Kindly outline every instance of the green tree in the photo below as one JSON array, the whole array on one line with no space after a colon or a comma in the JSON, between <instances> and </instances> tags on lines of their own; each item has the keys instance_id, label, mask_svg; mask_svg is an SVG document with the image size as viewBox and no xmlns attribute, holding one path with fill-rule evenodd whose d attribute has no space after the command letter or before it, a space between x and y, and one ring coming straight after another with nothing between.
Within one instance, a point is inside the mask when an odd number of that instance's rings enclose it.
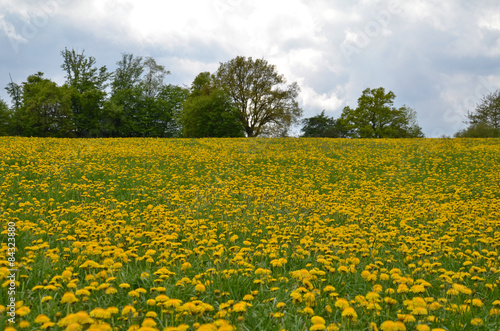
<instances>
[{"instance_id":1,"label":"green tree","mask_svg":"<svg viewBox=\"0 0 500 331\"><path fill-rule=\"evenodd\" d=\"M500 137L500 89L483 97L480 104L476 106L475 112L470 112L467 114L469 127L456 133L454 137Z\"/></svg>"},{"instance_id":2,"label":"green tree","mask_svg":"<svg viewBox=\"0 0 500 331\"><path fill-rule=\"evenodd\" d=\"M29 76L26 82L22 83L22 103L14 114L14 118L17 133L26 136L51 137L70 137L74 135L75 129L73 122L73 116L71 108L71 99L73 92L72 88L66 85L60 87L54 82L48 79L43 78L43 73L39 72L37 74Z\"/></svg>"},{"instance_id":3,"label":"green tree","mask_svg":"<svg viewBox=\"0 0 500 331\"><path fill-rule=\"evenodd\" d=\"M340 119L335 119L326 115L323 109L322 113L313 117L307 118L302 121L303 126L301 130L303 133L302 137L321 137L338 138L342 138L347 137L347 130Z\"/></svg>"},{"instance_id":4,"label":"green tree","mask_svg":"<svg viewBox=\"0 0 500 331\"><path fill-rule=\"evenodd\" d=\"M72 108L76 129L77 136L84 137L98 137L103 135L103 129L102 124L108 116L105 112L107 108L104 106L107 94L105 90L108 85L108 81L112 74L108 72L106 66L97 67L95 58L91 56L87 57L83 52L78 54L75 50L71 50L66 49L60 53L63 57L62 69L66 72L66 84L74 89L72 97Z\"/></svg>"},{"instance_id":5,"label":"green tree","mask_svg":"<svg viewBox=\"0 0 500 331\"><path fill-rule=\"evenodd\" d=\"M363 91L362 95L358 100L358 107L353 109L348 106L344 108L340 119L349 131L349 136L361 138L402 138L423 137L423 133L416 120L416 112L411 108L404 106L398 108L394 107L394 102L395 94L390 90L387 94L383 87L375 89L368 88Z\"/></svg>"},{"instance_id":6,"label":"green tree","mask_svg":"<svg viewBox=\"0 0 500 331\"><path fill-rule=\"evenodd\" d=\"M213 79L209 72L203 72L196 77L191 86L190 93L185 102L181 118L183 137L244 137L244 129L238 115L238 110L233 104L229 95L225 90L215 87Z\"/></svg>"},{"instance_id":7,"label":"green tree","mask_svg":"<svg viewBox=\"0 0 500 331\"><path fill-rule=\"evenodd\" d=\"M284 76L277 73L275 65L270 65L265 59L258 59L254 61L251 57L247 58L239 56L225 63L221 63L214 77L214 82L216 86L227 91L238 111L238 115L248 137L253 137L277 131L281 133L285 132L292 124L296 123L302 114L302 110L300 109L296 100L299 90L297 83L287 85Z\"/></svg>"},{"instance_id":8,"label":"green tree","mask_svg":"<svg viewBox=\"0 0 500 331\"><path fill-rule=\"evenodd\" d=\"M2 136L11 135L12 131L11 130L13 117L12 119L12 113L7 104L3 99L0 99L0 136Z\"/></svg>"},{"instance_id":9,"label":"green tree","mask_svg":"<svg viewBox=\"0 0 500 331\"><path fill-rule=\"evenodd\" d=\"M140 57L135 57L131 54L122 54L122 59L117 62L118 67L115 71L112 83L112 94L108 108L112 110L108 113L113 114L110 126L114 127L113 135L128 137L173 137L180 135L180 129L176 121L187 94L186 89L169 84L164 83L165 76L170 73L162 66L157 64L153 58L148 57L144 60Z\"/></svg>"}]
</instances>

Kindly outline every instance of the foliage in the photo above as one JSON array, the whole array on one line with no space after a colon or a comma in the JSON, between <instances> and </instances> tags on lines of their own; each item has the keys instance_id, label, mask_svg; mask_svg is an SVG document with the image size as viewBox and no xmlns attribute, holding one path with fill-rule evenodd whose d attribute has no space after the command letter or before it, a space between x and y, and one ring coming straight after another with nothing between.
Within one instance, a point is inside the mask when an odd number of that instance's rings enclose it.
<instances>
[{"instance_id":1,"label":"foliage","mask_svg":"<svg viewBox=\"0 0 500 331\"><path fill-rule=\"evenodd\" d=\"M112 74L108 72L105 66L98 68L96 66L96 59L91 56L86 56L83 50L80 54L73 50L66 49L60 53L63 57L63 63L61 67L66 73L66 84L74 88L74 91L71 99L72 103L71 108L76 129L76 135L79 137L97 137L102 136L103 129L101 125L107 116L104 111L104 107L105 99L107 94L105 89Z\"/></svg>"},{"instance_id":2,"label":"foliage","mask_svg":"<svg viewBox=\"0 0 500 331\"><path fill-rule=\"evenodd\" d=\"M238 111L233 104L229 95L227 92L214 86L213 80L209 72L203 72L198 75L193 82L191 88L190 93L184 105L181 119L184 137L244 137L244 130L238 115Z\"/></svg>"},{"instance_id":3,"label":"foliage","mask_svg":"<svg viewBox=\"0 0 500 331\"><path fill-rule=\"evenodd\" d=\"M0 99L0 136L3 136L10 135L12 131L11 132L12 118L12 113L9 108L6 102L2 99Z\"/></svg>"},{"instance_id":4,"label":"foliage","mask_svg":"<svg viewBox=\"0 0 500 331\"><path fill-rule=\"evenodd\" d=\"M473 113L468 112L468 121L469 127L456 133L455 137L500 137L500 89L483 97L481 103L478 105Z\"/></svg>"},{"instance_id":5,"label":"foliage","mask_svg":"<svg viewBox=\"0 0 500 331\"><path fill-rule=\"evenodd\" d=\"M341 120L325 115L324 109L320 114L313 117L307 118L302 121L303 126L301 130L303 133L302 137L319 137L338 138L342 138L346 137L348 133Z\"/></svg>"},{"instance_id":6,"label":"foliage","mask_svg":"<svg viewBox=\"0 0 500 331\"><path fill-rule=\"evenodd\" d=\"M385 93L385 89L381 87L376 89L372 89L368 88L363 91L362 95L358 100L358 107L353 109L348 106L344 108L341 116L341 120L350 132L350 136L361 138L406 138L423 137L423 133L416 120L416 112L412 109L405 106L398 108L393 106L395 95L392 91Z\"/></svg>"},{"instance_id":7,"label":"foliage","mask_svg":"<svg viewBox=\"0 0 500 331\"><path fill-rule=\"evenodd\" d=\"M285 132L292 124L296 123L302 112L296 100L299 90L297 83L293 83L287 86L284 76L278 74L274 65L270 65L266 60L262 59L253 60L250 56L249 58L239 56L225 63L221 63L214 77L216 86L227 91L231 97L234 104L238 110L240 119L248 137L254 137L274 131Z\"/></svg>"},{"instance_id":8,"label":"foliage","mask_svg":"<svg viewBox=\"0 0 500 331\"><path fill-rule=\"evenodd\" d=\"M1 221L0 278L6 289L0 292L0 325L6 325L11 272L16 276L16 330L234 330L408 330L500 330L499 244L500 232L500 139L222 139L69 139L0 137L0 209ZM8 250L7 225L14 222L16 250Z\"/></svg>"},{"instance_id":9,"label":"foliage","mask_svg":"<svg viewBox=\"0 0 500 331\"><path fill-rule=\"evenodd\" d=\"M112 83L112 94L109 107L113 109L111 118L113 130L111 135L125 137L171 137L178 136L180 129L176 121L187 93L182 87L164 84L164 78L169 72L162 66L158 65L154 59L149 57L144 62L142 57L135 57L131 54L123 54L115 73Z\"/></svg>"},{"instance_id":10,"label":"foliage","mask_svg":"<svg viewBox=\"0 0 500 331\"><path fill-rule=\"evenodd\" d=\"M74 90L66 85L60 87L54 82L43 77L43 73L39 72L37 74L29 76L26 82L22 83L22 101L13 115L13 119L14 133L26 136L49 137L70 137L74 135L75 129L73 122L73 116L71 108L71 103Z\"/></svg>"},{"instance_id":11,"label":"foliage","mask_svg":"<svg viewBox=\"0 0 500 331\"><path fill-rule=\"evenodd\" d=\"M453 137L460 138L479 138L498 137L498 131L492 126L487 123L483 122L476 123L470 123L468 127L455 133Z\"/></svg>"}]
</instances>

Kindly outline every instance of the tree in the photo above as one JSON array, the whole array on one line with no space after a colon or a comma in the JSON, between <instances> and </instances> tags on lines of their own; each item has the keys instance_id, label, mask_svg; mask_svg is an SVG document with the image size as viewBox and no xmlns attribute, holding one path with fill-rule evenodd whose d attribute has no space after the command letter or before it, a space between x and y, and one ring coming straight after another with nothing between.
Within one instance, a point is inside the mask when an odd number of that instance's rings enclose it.
<instances>
[{"instance_id":1,"label":"tree","mask_svg":"<svg viewBox=\"0 0 500 331\"><path fill-rule=\"evenodd\" d=\"M12 113L9 108L6 102L2 99L0 99L0 136L4 136L12 134L11 133L12 117Z\"/></svg>"},{"instance_id":2,"label":"tree","mask_svg":"<svg viewBox=\"0 0 500 331\"><path fill-rule=\"evenodd\" d=\"M39 72L37 74L29 76L26 82L22 83L22 103L14 114L17 133L26 136L51 137L70 137L74 135L75 129L73 122L73 114L71 110L71 100L73 89L66 85L60 87L54 82L48 79L43 78L43 73Z\"/></svg>"},{"instance_id":3,"label":"tree","mask_svg":"<svg viewBox=\"0 0 500 331\"><path fill-rule=\"evenodd\" d=\"M108 115L104 111L109 108L104 106L106 95L105 89L112 74L108 72L106 66L96 67L96 62L95 58L91 56L87 57L84 52L78 53L74 50L65 49L61 54L64 60L61 66L66 73L66 84L74 88L74 92L72 96L72 108L76 129L77 136L84 137L98 137L103 135L103 131L102 124Z\"/></svg>"},{"instance_id":4,"label":"tree","mask_svg":"<svg viewBox=\"0 0 500 331\"><path fill-rule=\"evenodd\" d=\"M118 67L115 71L112 83L112 95L108 107L113 115L111 123L114 128L113 135L128 137L172 137L180 135L180 129L177 123L178 115L187 95L187 91L180 87L164 83L165 76L170 73L162 66L157 64L153 58L148 57L144 60L140 57L135 57L131 54L122 54L122 59L117 63Z\"/></svg>"},{"instance_id":5,"label":"tree","mask_svg":"<svg viewBox=\"0 0 500 331\"><path fill-rule=\"evenodd\" d=\"M198 75L193 82L191 87L189 96L187 97L181 117L183 137L244 137L244 129L239 117L238 110L233 104L227 91L220 88L215 87L213 79L209 72L203 72Z\"/></svg>"},{"instance_id":6,"label":"tree","mask_svg":"<svg viewBox=\"0 0 500 331\"><path fill-rule=\"evenodd\" d=\"M467 114L469 127L456 133L455 137L500 137L500 89L483 97L480 104L476 106L475 112Z\"/></svg>"},{"instance_id":7,"label":"tree","mask_svg":"<svg viewBox=\"0 0 500 331\"><path fill-rule=\"evenodd\" d=\"M416 120L416 112L411 108L404 106L397 108L393 106L395 95L392 91L385 93L385 89L381 87L376 89L372 89L368 88L363 91L362 95L358 100L358 107L353 109L348 106L344 108L340 119L349 131L350 137L369 138L402 138L423 137L423 133Z\"/></svg>"},{"instance_id":8,"label":"tree","mask_svg":"<svg viewBox=\"0 0 500 331\"><path fill-rule=\"evenodd\" d=\"M302 121L303 125L301 130L303 133L302 137L320 137L339 138L343 138L347 136L347 131L340 119L335 119L331 117L325 115L325 111L323 109L322 113L313 117L307 118Z\"/></svg>"},{"instance_id":9,"label":"tree","mask_svg":"<svg viewBox=\"0 0 500 331\"><path fill-rule=\"evenodd\" d=\"M239 56L225 63L221 63L213 78L216 86L227 91L238 111L238 115L248 137L253 137L265 134L277 129L281 132L285 131L300 118L302 112L295 99L298 95L299 88L296 82L287 86L284 76L277 73L275 66L269 64L265 59L258 59L254 61L251 57L247 58Z\"/></svg>"}]
</instances>

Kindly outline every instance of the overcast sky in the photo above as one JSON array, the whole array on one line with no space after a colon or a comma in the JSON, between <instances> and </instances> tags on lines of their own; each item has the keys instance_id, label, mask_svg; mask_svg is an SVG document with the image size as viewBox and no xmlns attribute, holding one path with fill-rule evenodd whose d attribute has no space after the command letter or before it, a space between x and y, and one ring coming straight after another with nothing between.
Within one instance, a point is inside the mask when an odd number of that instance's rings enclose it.
<instances>
[{"instance_id":1,"label":"overcast sky","mask_svg":"<svg viewBox=\"0 0 500 331\"><path fill-rule=\"evenodd\" d=\"M314 116L324 109L329 116L339 117L344 106L356 107L358 99L365 88L383 87L394 92L396 106L406 105L416 110L419 123L427 137L449 135L466 126L463 122L467 110L473 110L482 96L500 88L500 0L464 0L362 1L340 0L186 0L178 1L140 0L0 0L0 98L10 102L4 88L10 80L9 72L15 82L21 83L30 75L40 71L59 84L65 83L60 52L67 46L95 57L99 66L105 65L113 71L122 53L132 53L137 56L152 56L172 73L165 82L189 86L197 74L204 71L214 72L220 64L239 55L265 59L291 82L297 82L301 88L299 99L305 117Z\"/></svg>"}]
</instances>

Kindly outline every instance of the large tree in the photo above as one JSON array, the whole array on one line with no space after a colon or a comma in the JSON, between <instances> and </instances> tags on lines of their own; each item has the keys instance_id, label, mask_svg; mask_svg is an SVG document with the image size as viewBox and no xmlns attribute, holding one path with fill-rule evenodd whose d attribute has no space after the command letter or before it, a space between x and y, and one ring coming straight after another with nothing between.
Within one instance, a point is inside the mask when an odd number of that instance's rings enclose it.
<instances>
[{"instance_id":1,"label":"large tree","mask_svg":"<svg viewBox=\"0 0 500 331\"><path fill-rule=\"evenodd\" d=\"M228 92L238 111L238 115L248 137L253 137L278 131L283 134L293 124L297 122L302 113L296 100L299 90L297 83L286 85L286 81L283 75L278 74L274 65L270 65L266 60L262 59L253 60L251 57L247 58L239 56L225 63L221 63L214 77L214 84Z\"/></svg>"},{"instance_id":2,"label":"large tree","mask_svg":"<svg viewBox=\"0 0 500 331\"><path fill-rule=\"evenodd\" d=\"M152 58L135 57L131 54L122 54L122 59L117 62L118 67L115 71L112 83L112 94L109 104L109 113L113 115L112 125L114 128L113 135L128 137L168 137L179 136L180 130L176 122L187 93L186 89L169 84L164 83L165 76L170 73Z\"/></svg>"},{"instance_id":3,"label":"large tree","mask_svg":"<svg viewBox=\"0 0 500 331\"><path fill-rule=\"evenodd\" d=\"M54 137L70 137L74 135L75 129L73 122L73 114L71 108L71 99L73 92L72 88L66 85L59 86L54 82L43 77L43 73L39 72L37 74L29 76L26 82L22 83L22 100L21 104L15 112L13 117L16 133L25 136Z\"/></svg>"},{"instance_id":4,"label":"large tree","mask_svg":"<svg viewBox=\"0 0 500 331\"><path fill-rule=\"evenodd\" d=\"M198 75L193 82L191 87L189 96L187 97L181 117L183 137L244 137L244 128L239 118L238 111L232 102L228 92L220 88L214 86L213 78L209 72L203 72Z\"/></svg>"},{"instance_id":5,"label":"large tree","mask_svg":"<svg viewBox=\"0 0 500 331\"><path fill-rule=\"evenodd\" d=\"M455 134L456 137L500 137L500 89L483 97L480 104L478 104L474 112L470 112L467 114L469 127L460 131Z\"/></svg>"},{"instance_id":6,"label":"large tree","mask_svg":"<svg viewBox=\"0 0 500 331\"><path fill-rule=\"evenodd\" d=\"M423 133L416 120L416 112L411 108L404 106L398 108L394 107L394 102L395 94L391 91L386 93L384 87L380 87L375 89L368 88L363 91L362 95L358 100L358 106L354 109L348 106L344 108L340 119L350 132L350 136L361 138L402 138L423 137Z\"/></svg>"},{"instance_id":7,"label":"large tree","mask_svg":"<svg viewBox=\"0 0 500 331\"><path fill-rule=\"evenodd\" d=\"M108 85L108 81L112 74L108 72L106 66L97 67L95 58L91 56L86 56L83 50L80 54L74 50L66 49L60 53L63 57L62 69L66 72L66 84L74 88L75 92L72 97L72 109L73 110L77 136L84 137L97 137L103 135L103 129L102 125L107 116L104 105L107 94L105 90Z\"/></svg>"}]
</instances>

